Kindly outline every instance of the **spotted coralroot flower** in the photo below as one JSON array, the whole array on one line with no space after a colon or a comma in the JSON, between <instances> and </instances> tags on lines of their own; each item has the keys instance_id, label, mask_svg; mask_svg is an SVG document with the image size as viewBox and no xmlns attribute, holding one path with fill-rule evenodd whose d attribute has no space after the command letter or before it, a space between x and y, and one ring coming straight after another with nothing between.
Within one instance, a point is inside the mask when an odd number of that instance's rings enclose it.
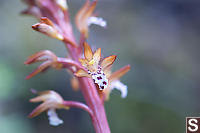
<instances>
[{"instance_id":1,"label":"spotted coralroot flower","mask_svg":"<svg viewBox=\"0 0 200 133\"><path fill-rule=\"evenodd\" d=\"M127 87L127 86L123 84L120 80L121 77L127 73L130 69L130 65L128 65L112 73L110 69L111 69L111 67L107 69L106 68L105 74L108 78L109 82L109 85L107 89L106 88L104 92L103 92L105 95L105 100L108 100L110 95L110 92L114 89L116 89L120 91L121 93L121 97L124 98L126 97L128 92Z\"/></svg>"},{"instance_id":2,"label":"spotted coralroot flower","mask_svg":"<svg viewBox=\"0 0 200 133\"><path fill-rule=\"evenodd\" d=\"M116 58L116 56L114 55L107 57L100 62L101 56L101 48L98 49L93 53L90 46L85 42L84 45L84 59L79 59L79 60L86 70L80 69L75 73L76 76L81 77L91 77L98 86L100 90L103 90L107 88L108 86L108 76L107 78L104 72L108 67L112 65Z\"/></svg>"},{"instance_id":3,"label":"spotted coralroot flower","mask_svg":"<svg viewBox=\"0 0 200 133\"><path fill-rule=\"evenodd\" d=\"M49 118L49 121L50 125L55 126L59 125L63 123L63 120L60 119L56 113L55 109L69 109L69 106L67 106L64 104L64 100L63 99L59 94L54 91L42 91L44 92L40 92L38 96L34 98L30 99L30 102L43 102L30 113L29 117L32 118L36 116L37 116L43 112L47 111L47 114Z\"/></svg>"},{"instance_id":4,"label":"spotted coralroot flower","mask_svg":"<svg viewBox=\"0 0 200 133\"><path fill-rule=\"evenodd\" d=\"M66 68L72 71L74 71L73 67L74 68L79 68L79 64L72 60L68 58L62 58L58 57L52 52L48 50L43 50L45 51L41 51L34 54L29 57L28 58L24 63L24 64L28 65L38 62L44 62L36 68L33 72L26 77L26 79L30 79L31 78L39 73L44 71L51 67L57 69Z\"/></svg>"},{"instance_id":5,"label":"spotted coralroot flower","mask_svg":"<svg viewBox=\"0 0 200 133\"><path fill-rule=\"evenodd\" d=\"M49 124L53 126L57 126L61 124L63 124L63 120L61 120L58 116L56 112L56 109L65 109L67 110L71 108L71 107L80 108L88 112L91 117L93 116L93 113L90 108L86 105L82 103L74 101L65 101L57 92L51 90L40 92L39 92L37 97L30 99L30 102L34 102L32 103L39 102L43 102L33 110L29 115L30 118L36 117L37 116L43 112L45 112L46 111L48 116L49 122ZM31 90L35 93L38 93L34 90Z\"/></svg>"},{"instance_id":6,"label":"spotted coralroot flower","mask_svg":"<svg viewBox=\"0 0 200 133\"><path fill-rule=\"evenodd\" d=\"M80 33L80 40L77 40L73 33L73 29L70 20L70 14L68 9L67 0L23 0L29 7L21 13L25 14L32 15L36 17L39 21L39 23L33 25L32 28L37 31L50 37L58 40L63 42L68 51L68 57L62 58L63 57L58 57L52 52L48 50L44 50L36 53L30 56L25 62L26 66L27 65L40 62L41 64L30 74L25 78L28 79L48 69L48 68L63 69L67 70L72 76L71 80L72 88L77 91L79 87L83 94L86 104L81 103L76 101L66 101L57 93L53 91L46 91L38 93L40 95L36 97L31 99L30 98L30 102L43 102L30 113L29 117L34 117L46 111L49 118L49 123L54 126L62 124L63 122L56 113L56 109L68 109L72 107L80 108L88 112L92 120L93 125L96 133L103 133L101 132L109 133L111 132L108 123L104 107L103 101L108 99L111 91L115 88L121 91L122 98L126 97L127 93L127 86L120 81L120 77L129 71L130 66L126 66L112 73L111 68L117 56L113 55L105 58L101 58L101 48L99 48L95 51L92 51L91 47L85 42L88 37L89 33L89 26L93 24L98 25L102 27L106 27L107 23L101 18L97 17L97 13L94 13L98 0L92 0L94 1L87 0L80 10L78 12L75 17L75 22L76 26ZM80 58L83 52L85 57ZM79 78L81 77L89 77L87 78Z\"/></svg>"},{"instance_id":7,"label":"spotted coralroot flower","mask_svg":"<svg viewBox=\"0 0 200 133\"><path fill-rule=\"evenodd\" d=\"M28 58L24 63L24 64L29 65L33 63L40 62L44 61L43 62L43 63L34 70L31 74L26 77L26 79L28 79L34 76L39 73L44 71L50 67L57 68L55 69L60 69L62 66L62 64L58 63L57 60L57 56L53 53L51 51L45 50L46 51L41 51L32 55L29 57Z\"/></svg>"},{"instance_id":8,"label":"spotted coralroot flower","mask_svg":"<svg viewBox=\"0 0 200 133\"><path fill-rule=\"evenodd\" d=\"M90 0L86 0L86 2L83 6L78 12L76 15L75 20L76 25L78 29L84 36L86 39L88 36L88 28L91 24L95 24L100 26L102 27L106 27L107 24L106 21L101 18L95 16L94 11L96 7L97 1L98 0L94 0L91 4Z\"/></svg>"}]
</instances>

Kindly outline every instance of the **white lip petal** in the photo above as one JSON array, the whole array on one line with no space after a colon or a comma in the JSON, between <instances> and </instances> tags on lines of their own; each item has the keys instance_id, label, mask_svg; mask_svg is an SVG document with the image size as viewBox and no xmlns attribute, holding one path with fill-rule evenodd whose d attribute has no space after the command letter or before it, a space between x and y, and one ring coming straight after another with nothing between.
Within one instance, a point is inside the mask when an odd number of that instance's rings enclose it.
<instances>
[{"instance_id":1,"label":"white lip petal","mask_svg":"<svg viewBox=\"0 0 200 133\"><path fill-rule=\"evenodd\" d=\"M108 86L108 79L107 79L105 74L104 73L101 69L98 69L98 71L94 73L91 73L92 77L92 78L96 84L98 84L100 90L103 90L107 88Z\"/></svg>"},{"instance_id":2,"label":"white lip petal","mask_svg":"<svg viewBox=\"0 0 200 133\"><path fill-rule=\"evenodd\" d=\"M49 109L47 113L47 114L49 117L49 124L53 126L57 126L61 124L63 124L63 120L60 119L57 114L55 110L56 109Z\"/></svg>"},{"instance_id":3,"label":"white lip petal","mask_svg":"<svg viewBox=\"0 0 200 133\"><path fill-rule=\"evenodd\" d=\"M128 91L127 86L123 84L123 83L118 80L111 82L111 83L110 87L112 91L114 88L120 91L121 92L121 96L122 98L126 98L128 93Z\"/></svg>"},{"instance_id":4,"label":"white lip petal","mask_svg":"<svg viewBox=\"0 0 200 133\"><path fill-rule=\"evenodd\" d=\"M89 17L87 23L88 21L88 26L90 26L92 24L98 25L105 28L107 26L107 22L102 18L98 17Z\"/></svg>"}]
</instances>

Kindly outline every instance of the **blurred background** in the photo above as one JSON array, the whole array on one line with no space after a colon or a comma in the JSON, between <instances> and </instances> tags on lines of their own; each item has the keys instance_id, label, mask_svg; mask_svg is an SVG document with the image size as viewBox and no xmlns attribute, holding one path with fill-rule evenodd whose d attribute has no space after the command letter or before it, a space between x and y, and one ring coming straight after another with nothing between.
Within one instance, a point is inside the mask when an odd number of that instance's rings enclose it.
<instances>
[{"instance_id":1,"label":"blurred background","mask_svg":"<svg viewBox=\"0 0 200 133\"><path fill-rule=\"evenodd\" d=\"M131 64L132 70L120 80L128 86L128 97L122 100L119 92L115 90L111 94L110 100L105 105L109 123L113 133L181 133L185 132L185 116L200 116L200 103L199 105L200 95L200 74L199 70L200 66L199 56L200 28L200 1L188 0L99 0L96 12L107 21L108 25L106 29L96 26L91 26L89 43L95 48L101 47L103 50L103 55L108 56L115 53L118 57L113 69L115 70L127 64ZM38 75L29 80L25 80L25 76L29 74L38 64L35 64L28 67L23 64L28 56L38 51L48 49L63 57L67 54L64 46L60 42L40 34L31 29L31 25L37 22L36 18L20 15L20 12L27 7L19 0L1 0L0 3L0 102L0 133L56 133L90 133L94 132L89 115L85 112L79 109L70 109L69 111L59 110L59 116L64 120L64 124L57 127L53 127L48 124L48 120L45 113L35 118L31 119L26 117L38 104L29 103L28 100L35 96L30 92L30 88L41 90L53 89L60 93L66 100L77 100L85 102L80 92L74 92L71 88L69 80L71 76L63 70L59 71L52 69L43 74ZM68 0L68 4L71 17L73 17L77 11L83 4L85 0ZM76 37L80 36L74 26Z\"/></svg>"}]
</instances>

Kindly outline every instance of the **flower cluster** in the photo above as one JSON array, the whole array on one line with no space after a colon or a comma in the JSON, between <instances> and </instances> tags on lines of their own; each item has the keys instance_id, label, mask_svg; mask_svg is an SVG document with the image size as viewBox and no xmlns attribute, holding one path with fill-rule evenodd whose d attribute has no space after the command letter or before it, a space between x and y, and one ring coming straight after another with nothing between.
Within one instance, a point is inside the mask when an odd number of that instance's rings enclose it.
<instances>
[{"instance_id":1,"label":"flower cluster","mask_svg":"<svg viewBox=\"0 0 200 133\"><path fill-rule=\"evenodd\" d=\"M43 72L49 68L62 69L67 69L72 76L71 82L74 89L85 87L82 91L87 91L84 96L88 105L88 106L82 103L73 101L65 101L59 94L54 91L46 91L38 93L40 95L31 99L30 102L43 102L28 116L32 118L36 116L45 111L49 117L50 124L56 126L63 123L63 122L57 115L55 111L57 109L68 109L71 107L75 107L83 109L87 111L93 119L93 123L98 123L98 124L94 125L97 131L102 129L101 125L99 125L100 121L105 121L106 123L101 124L107 124L106 119L98 116L103 116L105 117L103 104L101 102L109 99L110 92L115 88L121 92L121 97L124 98L127 96L127 86L120 82L120 78L130 70L130 66L128 65L114 72L111 71L113 63L116 59L116 55L112 55L102 59L101 48L98 48L94 53L87 41L89 34L89 25L94 24L104 27L107 25L106 21L101 18L98 18L94 12L95 8L96 8L97 0L90 2L90 0L86 0L85 4L83 6L78 12L75 17L75 22L76 26L80 33L82 40L80 39L80 44L78 44L73 34L72 28L69 19L69 14L67 2L66 0L24 0L29 7L21 13L25 14L32 15L39 19L41 21L38 23L33 25L32 28L37 31L52 38L60 40L64 43L69 52L68 57L58 57L52 52L48 50L44 50L36 53L30 56L25 62L26 66L38 62L42 62L31 74L26 77L27 80L31 78L39 73ZM109 127L104 125L105 131L109 131ZM97 105L99 110L101 109L101 112L96 109ZM102 115L99 115L96 113L102 113ZM91 104L95 102L95 106ZM94 93L87 93L91 91ZM94 94L94 97L90 96Z\"/></svg>"}]
</instances>

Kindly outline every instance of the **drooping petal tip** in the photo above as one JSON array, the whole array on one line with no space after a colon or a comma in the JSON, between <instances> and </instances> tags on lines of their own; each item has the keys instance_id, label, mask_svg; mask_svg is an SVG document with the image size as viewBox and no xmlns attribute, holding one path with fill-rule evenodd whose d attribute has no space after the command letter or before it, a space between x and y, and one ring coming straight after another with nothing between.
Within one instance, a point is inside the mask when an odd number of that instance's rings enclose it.
<instances>
[{"instance_id":1,"label":"drooping petal tip","mask_svg":"<svg viewBox=\"0 0 200 133\"><path fill-rule=\"evenodd\" d=\"M93 17L89 17L87 22L88 24L89 27L92 23L93 24L98 25L102 27L106 28L107 24L107 23L103 18L97 17L91 16Z\"/></svg>"},{"instance_id":2,"label":"drooping petal tip","mask_svg":"<svg viewBox=\"0 0 200 133\"><path fill-rule=\"evenodd\" d=\"M121 96L122 98L126 98L128 93L128 91L127 86L123 84L123 83L118 80L117 81L113 81L111 84L110 88L112 89L110 90L116 89L120 91L121 92Z\"/></svg>"}]
</instances>

